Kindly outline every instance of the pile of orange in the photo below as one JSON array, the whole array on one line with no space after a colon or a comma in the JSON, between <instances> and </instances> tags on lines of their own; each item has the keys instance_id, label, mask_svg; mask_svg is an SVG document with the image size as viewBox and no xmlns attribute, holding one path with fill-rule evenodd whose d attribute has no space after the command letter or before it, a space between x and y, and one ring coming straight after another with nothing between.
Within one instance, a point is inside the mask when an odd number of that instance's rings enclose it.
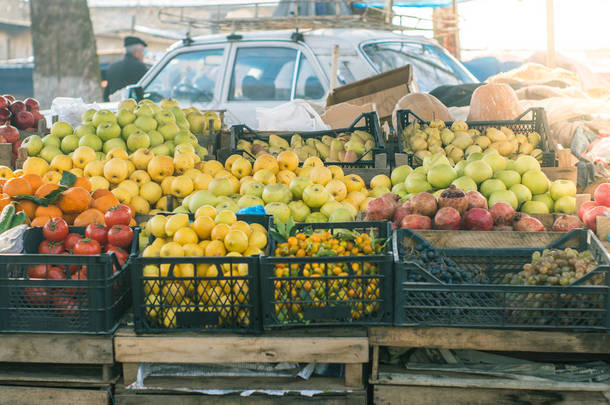
<instances>
[{"instance_id":1,"label":"pile of orange","mask_svg":"<svg viewBox=\"0 0 610 405\"><path fill-rule=\"evenodd\" d=\"M96 222L104 224L104 213L120 203L117 199L109 190L97 190L91 194L91 185L88 179L80 176L71 187L61 193L60 198L53 204L46 206L41 206L29 200L17 200L16 197L22 195L31 195L36 197L43 198L60 186L53 183L43 183L42 177L36 174L27 174L5 180L0 180L0 210L9 204L15 202L16 212L23 211L31 222L31 226L42 226L52 217L63 217L69 225L80 226L86 226L91 223ZM132 217L132 225L135 225L135 221Z\"/></svg>"}]
</instances>

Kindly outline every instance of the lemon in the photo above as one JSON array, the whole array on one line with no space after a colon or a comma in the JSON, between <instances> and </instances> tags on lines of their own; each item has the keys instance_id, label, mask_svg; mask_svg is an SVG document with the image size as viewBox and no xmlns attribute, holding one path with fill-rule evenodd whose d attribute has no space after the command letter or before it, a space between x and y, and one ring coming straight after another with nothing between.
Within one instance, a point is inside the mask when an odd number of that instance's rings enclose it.
<instances>
[{"instance_id":1,"label":"lemon","mask_svg":"<svg viewBox=\"0 0 610 405\"><path fill-rule=\"evenodd\" d=\"M188 227L189 221L188 214L175 214L168 217L165 226L165 232L167 236L173 236L179 229L183 228Z\"/></svg>"},{"instance_id":2,"label":"lemon","mask_svg":"<svg viewBox=\"0 0 610 405\"><path fill-rule=\"evenodd\" d=\"M249 247L256 248L261 250L265 248L267 244L267 236L266 232L262 232L258 230L254 230L248 239L248 241Z\"/></svg>"},{"instance_id":3,"label":"lemon","mask_svg":"<svg viewBox=\"0 0 610 405\"><path fill-rule=\"evenodd\" d=\"M225 256L226 252L226 250L223 241L219 240L213 240L206 246L205 251L205 255L208 256Z\"/></svg>"},{"instance_id":4,"label":"lemon","mask_svg":"<svg viewBox=\"0 0 610 405\"><path fill-rule=\"evenodd\" d=\"M248 237L245 232L241 231L242 230L232 229L225 235L224 242L226 249L231 252L237 252L241 253L245 251L248 247L249 242Z\"/></svg>"},{"instance_id":5,"label":"lemon","mask_svg":"<svg viewBox=\"0 0 610 405\"><path fill-rule=\"evenodd\" d=\"M214 220L217 224L225 224L230 225L234 224L237 220L236 214L232 211L226 210L221 210L223 211L218 212Z\"/></svg>"},{"instance_id":6,"label":"lemon","mask_svg":"<svg viewBox=\"0 0 610 405\"><path fill-rule=\"evenodd\" d=\"M145 248L142 253L142 257L159 257L160 255L160 248L159 248L156 246L150 245Z\"/></svg>"},{"instance_id":7,"label":"lemon","mask_svg":"<svg viewBox=\"0 0 610 405\"><path fill-rule=\"evenodd\" d=\"M156 215L149 219L147 224L147 228L155 237L160 238L165 237L165 226L168 218L163 215Z\"/></svg>"},{"instance_id":8,"label":"lemon","mask_svg":"<svg viewBox=\"0 0 610 405\"><path fill-rule=\"evenodd\" d=\"M163 257L180 257L184 256L184 250L182 246L178 243L176 242L170 242L163 245L163 246L160 251L160 256Z\"/></svg>"},{"instance_id":9,"label":"lemon","mask_svg":"<svg viewBox=\"0 0 610 405\"><path fill-rule=\"evenodd\" d=\"M237 221L231 225L231 229L240 230L244 232L249 237L252 232L252 231L249 224L244 221Z\"/></svg>"},{"instance_id":10,"label":"lemon","mask_svg":"<svg viewBox=\"0 0 610 405\"><path fill-rule=\"evenodd\" d=\"M200 257L204 255L204 249L197 244L193 243L189 243L191 244L187 244L183 245L184 253L185 256Z\"/></svg>"},{"instance_id":11,"label":"lemon","mask_svg":"<svg viewBox=\"0 0 610 405\"><path fill-rule=\"evenodd\" d=\"M177 230L173 236L173 241L179 243L180 245L193 244L198 244L198 237L196 232L190 228L186 227Z\"/></svg>"},{"instance_id":12,"label":"lemon","mask_svg":"<svg viewBox=\"0 0 610 405\"><path fill-rule=\"evenodd\" d=\"M263 225L256 223L252 223L249 225L252 232L257 231L257 230L266 234L267 232L267 231Z\"/></svg>"},{"instance_id":13,"label":"lemon","mask_svg":"<svg viewBox=\"0 0 610 405\"><path fill-rule=\"evenodd\" d=\"M217 225L211 217L206 215L204 216L197 216L192 226L197 235L201 239L205 239L209 238L213 228Z\"/></svg>"},{"instance_id":14,"label":"lemon","mask_svg":"<svg viewBox=\"0 0 610 405\"><path fill-rule=\"evenodd\" d=\"M226 224L222 223L221 224L217 224L212 230L210 235L212 240L217 240L224 241L225 236L231 231L230 226Z\"/></svg>"},{"instance_id":15,"label":"lemon","mask_svg":"<svg viewBox=\"0 0 610 405\"><path fill-rule=\"evenodd\" d=\"M196 210L195 215L196 218L202 216L208 216L212 218L216 217L217 213L217 211L214 206L210 205L202 205Z\"/></svg>"}]
</instances>

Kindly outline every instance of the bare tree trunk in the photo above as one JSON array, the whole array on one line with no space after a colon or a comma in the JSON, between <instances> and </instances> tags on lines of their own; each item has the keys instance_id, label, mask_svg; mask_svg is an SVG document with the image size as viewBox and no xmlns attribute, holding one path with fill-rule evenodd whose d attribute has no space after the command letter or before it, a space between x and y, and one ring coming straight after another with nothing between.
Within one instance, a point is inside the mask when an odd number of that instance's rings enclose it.
<instances>
[{"instance_id":1,"label":"bare tree trunk","mask_svg":"<svg viewBox=\"0 0 610 405\"><path fill-rule=\"evenodd\" d=\"M95 39L88 6L86 0L30 0L30 16L35 65L33 77L35 95L43 108L50 107L52 99L59 96L70 97L82 97L85 102L102 101L102 93L100 85L101 77Z\"/></svg>"}]
</instances>

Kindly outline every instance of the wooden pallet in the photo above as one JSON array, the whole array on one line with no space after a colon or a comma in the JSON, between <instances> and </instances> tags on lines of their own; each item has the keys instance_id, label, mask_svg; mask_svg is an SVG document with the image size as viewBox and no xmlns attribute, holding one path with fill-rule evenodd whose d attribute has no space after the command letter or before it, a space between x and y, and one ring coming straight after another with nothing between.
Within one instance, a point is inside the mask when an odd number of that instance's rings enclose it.
<instances>
[{"instance_id":1,"label":"wooden pallet","mask_svg":"<svg viewBox=\"0 0 610 405\"><path fill-rule=\"evenodd\" d=\"M128 385L136 381L139 363L169 363L176 364L221 363L277 363L282 362L299 363L341 363L345 365L345 378L331 378L335 387L340 387L344 390L364 389L363 368L369 360L368 338L364 329L302 330L281 331L255 336L207 334L182 334L136 335L130 328L122 328L115 333L114 348L116 361L122 363L124 384ZM293 378L282 382L288 390L294 383L301 389L307 389L308 383ZM229 379L229 383L237 389L246 389L248 385L237 379ZM261 385L248 388L263 388L267 385ZM320 381L312 377L311 381ZM209 386L219 388L217 384Z\"/></svg>"},{"instance_id":2,"label":"wooden pallet","mask_svg":"<svg viewBox=\"0 0 610 405\"><path fill-rule=\"evenodd\" d=\"M82 404L93 405L108 405L110 401L111 386L86 389L59 387L9 386L0 385L0 403L4 404L19 405L54 405L65 404L78 405Z\"/></svg>"}]
</instances>

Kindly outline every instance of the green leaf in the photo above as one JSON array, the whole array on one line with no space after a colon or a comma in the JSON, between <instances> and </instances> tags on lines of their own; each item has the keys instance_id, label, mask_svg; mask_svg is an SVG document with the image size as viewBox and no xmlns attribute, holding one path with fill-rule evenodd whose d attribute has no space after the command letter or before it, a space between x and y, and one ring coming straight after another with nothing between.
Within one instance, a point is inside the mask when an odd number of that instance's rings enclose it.
<instances>
[{"instance_id":1,"label":"green leaf","mask_svg":"<svg viewBox=\"0 0 610 405\"><path fill-rule=\"evenodd\" d=\"M77 180L77 176L72 173L68 171L64 171L61 178L60 183L61 186L71 187L76 181Z\"/></svg>"},{"instance_id":2,"label":"green leaf","mask_svg":"<svg viewBox=\"0 0 610 405\"><path fill-rule=\"evenodd\" d=\"M57 201L61 195L61 193L68 188L64 186L59 186L58 188L50 192L46 197L42 198L37 197L29 195L21 195L14 197L17 200L27 200L32 201L39 205L43 206L47 206Z\"/></svg>"},{"instance_id":3,"label":"green leaf","mask_svg":"<svg viewBox=\"0 0 610 405\"><path fill-rule=\"evenodd\" d=\"M275 241L279 243L283 243L287 242L287 239L281 234L278 231L274 230L270 230L269 232L271 236Z\"/></svg>"}]
</instances>

